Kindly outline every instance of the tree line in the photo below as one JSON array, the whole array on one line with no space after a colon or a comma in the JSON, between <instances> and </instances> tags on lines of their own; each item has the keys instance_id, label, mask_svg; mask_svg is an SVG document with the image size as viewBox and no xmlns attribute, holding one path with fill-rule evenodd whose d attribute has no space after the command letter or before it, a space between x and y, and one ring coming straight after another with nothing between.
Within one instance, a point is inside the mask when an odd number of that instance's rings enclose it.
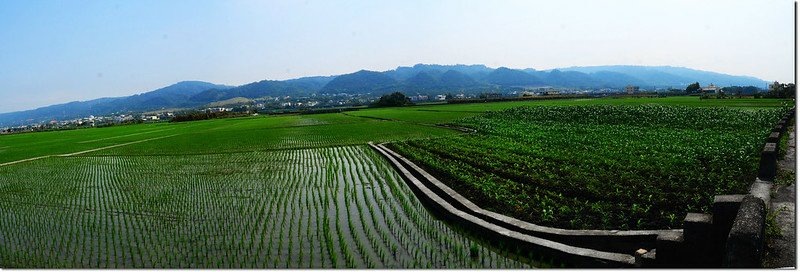
<instances>
[{"instance_id":1,"label":"tree line","mask_svg":"<svg viewBox=\"0 0 800 272\"><path fill-rule=\"evenodd\" d=\"M177 115L170 120L170 122L179 122L194 121L211 119L241 117L248 116L250 112L236 112L224 111L222 112L196 112L179 115Z\"/></svg>"},{"instance_id":2,"label":"tree line","mask_svg":"<svg viewBox=\"0 0 800 272\"><path fill-rule=\"evenodd\" d=\"M768 90L764 93L760 88L753 86L736 86L724 87L719 90L723 91L717 96L723 96L734 95L738 96L745 95L752 95L756 98L795 98L795 83L779 83L777 81L770 85ZM687 86L684 93L689 95L696 94L711 95L709 94L704 94L698 81Z\"/></svg>"}]
</instances>

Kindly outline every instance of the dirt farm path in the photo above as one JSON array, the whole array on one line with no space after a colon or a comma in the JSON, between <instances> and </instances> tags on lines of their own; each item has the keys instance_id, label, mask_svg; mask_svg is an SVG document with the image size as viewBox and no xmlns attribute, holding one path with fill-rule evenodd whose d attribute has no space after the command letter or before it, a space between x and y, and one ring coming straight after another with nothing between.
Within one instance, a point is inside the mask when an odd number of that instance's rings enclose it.
<instances>
[{"instance_id":1,"label":"dirt farm path","mask_svg":"<svg viewBox=\"0 0 800 272\"><path fill-rule=\"evenodd\" d=\"M48 155L30 158L15 161L0 163L0 167L31 161L53 157L65 157L78 155L96 151L119 147L139 143L166 138L176 136L180 134L174 134L165 136L157 137L129 142L108 146L102 147L86 150L70 153L62 154L58 154Z\"/></svg>"},{"instance_id":2,"label":"dirt farm path","mask_svg":"<svg viewBox=\"0 0 800 272\"><path fill-rule=\"evenodd\" d=\"M793 179L790 185L782 185L776 184L773 188L773 195L770 207L770 212L775 214L775 220L780 229L780 236L768 238L766 248L766 254L764 262L765 267L779 268L796 267L796 223L795 219L796 197L796 179L794 179L796 166L796 132L794 128L790 128L787 150L785 156L778 163L779 169L790 172Z\"/></svg>"}]
</instances>

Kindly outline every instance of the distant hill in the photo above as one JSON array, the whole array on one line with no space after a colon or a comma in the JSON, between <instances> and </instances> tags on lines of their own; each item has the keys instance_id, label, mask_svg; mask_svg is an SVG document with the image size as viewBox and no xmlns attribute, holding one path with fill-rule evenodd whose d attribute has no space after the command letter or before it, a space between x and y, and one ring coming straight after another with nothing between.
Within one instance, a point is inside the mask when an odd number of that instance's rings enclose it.
<instances>
[{"instance_id":1,"label":"distant hill","mask_svg":"<svg viewBox=\"0 0 800 272\"><path fill-rule=\"evenodd\" d=\"M321 90L322 93L346 93L359 94L370 93L378 91L388 91L399 82L383 73L373 71L361 70L357 72L338 76L325 85Z\"/></svg>"},{"instance_id":2,"label":"distant hill","mask_svg":"<svg viewBox=\"0 0 800 272\"><path fill-rule=\"evenodd\" d=\"M638 80L642 87L666 87L685 88L689 83L698 82L702 85L707 85L712 83L718 86L750 86L763 87L766 81L753 77L747 76L736 76L681 67L663 66L642 66L620 65L612 66L600 66L578 67L561 68L560 71L573 71L585 73L612 72L623 74L629 78ZM616 81L615 84L619 86L622 82Z\"/></svg>"},{"instance_id":3,"label":"distant hill","mask_svg":"<svg viewBox=\"0 0 800 272\"><path fill-rule=\"evenodd\" d=\"M528 73L524 72L521 70L516 70L504 67L499 67L484 77L483 80L489 83L498 85L511 87L512 86L543 86L544 82L535 75Z\"/></svg>"},{"instance_id":4,"label":"distant hill","mask_svg":"<svg viewBox=\"0 0 800 272\"><path fill-rule=\"evenodd\" d=\"M405 89L419 91L432 91L437 89L442 88L441 82L426 72L420 72L412 77L403 81L402 88Z\"/></svg>"},{"instance_id":5,"label":"distant hill","mask_svg":"<svg viewBox=\"0 0 800 272\"><path fill-rule=\"evenodd\" d=\"M478 85L477 81L469 76L463 73L459 72L455 70L448 70L442 74L439 78L439 80L442 86L449 89L456 88L461 88Z\"/></svg>"},{"instance_id":6,"label":"distant hill","mask_svg":"<svg viewBox=\"0 0 800 272\"><path fill-rule=\"evenodd\" d=\"M191 97L209 89L227 89L233 87L198 81L185 81L152 91L125 97L103 98L85 101L77 101L38 108L37 109L0 114L0 125L14 125L34 122L71 119L85 117L92 115L105 115L117 113L138 112L143 112L163 108L170 108L184 105Z\"/></svg>"},{"instance_id":7,"label":"distant hill","mask_svg":"<svg viewBox=\"0 0 800 272\"><path fill-rule=\"evenodd\" d=\"M572 88L589 88L598 86L602 85L600 81L590 75L584 73L572 71L567 71L553 70L543 76L544 80L547 85L554 86L560 86Z\"/></svg>"},{"instance_id":8,"label":"distant hill","mask_svg":"<svg viewBox=\"0 0 800 272\"><path fill-rule=\"evenodd\" d=\"M226 107L237 106L245 104L251 103L254 101L248 98L238 97L213 102L202 106L204 107L208 107L212 108L217 107Z\"/></svg>"},{"instance_id":9,"label":"distant hill","mask_svg":"<svg viewBox=\"0 0 800 272\"><path fill-rule=\"evenodd\" d=\"M629 75L624 73L608 71L599 71L597 72L593 72L589 74L593 78L602 83L600 83L599 87L604 88L621 88L630 85L642 86L647 85L645 81L635 77Z\"/></svg>"},{"instance_id":10,"label":"distant hill","mask_svg":"<svg viewBox=\"0 0 800 272\"><path fill-rule=\"evenodd\" d=\"M270 80L264 80L247 84L232 88L220 89L216 88L212 89L208 89L193 96L188 99L188 103L183 106L190 106L210 103L221 100L225 100L238 97L254 99L269 96L292 96L309 95L317 92L326 84L331 81L333 77L309 77L282 81Z\"/></svg>"},{"instance_id":11,"label":"distant hill","mask_svg":"<svg viewBox=\"0 0 800 272\"><path fill-rule=\"evenodd\" d=\"M0 126L5 126L52 120L63 120L95 115L143 112L161 109L198 107L232 99L252 99L270 96L302 96L324 93L373 94L377 96L394 91L400 91L409 94L434 94L462 92L475 93L489 91L500 91L523 87L585 88L589 89L612 88L618 89L628 85L635 85L646 89L671 87L681 89L694 82L706 85L712 83L718 86L754 86L763 88L767 82L751 76L737 76L680 67L662 66L642 66L620 65L558 68L550 70L498 68L494 69L483 65L462 65L417 64L411 67L403 66L383 72L362 70L345 75L308 77L286 80L264 80L238 86L228 86L198 81L185 81L152 91L125 97L103 98L86 101L78 101L44 107L38 109L0 114Z\"/></svg>"},{"instance_id":12,"label":"distant hill","mask_svg":"<svg viewBox=\"0 0 800 272\"><path fill-rule=\"evenodd\" d=\"M211 88L220 89L228 89L232 86L220 85L206 82L196 81L184 81L163 88L148 92L134 95L124 98L120 101L113 103L115 107L114 111L143 111L164 108L174 107L184 105L189 98Z\"/></svg>"},{"instance_id":13,"label":"distant hill","mask_svg":"<svg viewBox=\"0 0 800 272\"><path fill-rule=\"evenodd\" d=\"M425 72L431 75L440 75L450 70L458 72L468 76L474 79L481 78L495 70L484 65L462 65L464 64L450 65L424 64L417 64L411 67L407 67L401 66L393 70L385 71L384 73L389 76L398 81L403 81L412 77L421 72Z\"/></svg>"}]
</instances>

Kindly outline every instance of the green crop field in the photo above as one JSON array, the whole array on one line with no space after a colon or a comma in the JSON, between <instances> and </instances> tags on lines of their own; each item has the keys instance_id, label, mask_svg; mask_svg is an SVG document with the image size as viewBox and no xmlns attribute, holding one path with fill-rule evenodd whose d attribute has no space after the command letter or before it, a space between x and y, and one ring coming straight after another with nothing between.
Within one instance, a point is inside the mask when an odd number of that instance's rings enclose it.
<instances>
[{"instance_id":1,"label":"green crop field","mask_svg":"<svg viewBox=\"0 0 800 272\"><path fill-rule=\"evenodd\" d=\"M226 154L179 156L97 156L53 158L2 168L0 239L0 259L3 267L111 267L283 268L356 267L370 268L457 267L528 267L528 265L501 256L482 247L482 258L471 259L468 252L474 242L431 216L399 177L375 152L364 146L351 146Z\"/></svg>"},{"instance_id":2,"label":"green crop field","mask_svg":"<svg viewBox=\"0 0 800 272\"><path fill-rule=\"evenodd\" d=\"M556 192L562 188L584 188L579 177L593 177L598 190L644 186L643 193L683 177L700 169L688 167L667 180L651 162L670 162L666 167L675 169L672 159L684 160L685 145L714 144L704 152L713 167L721 166L720 157L731 155L731 167L715 168L714 175L735 177L725 189L739 186L738 173L748 173L750 149L738 142L731 146L718 144L719 140L761 141L762 125L787 102L778 100L700 100L695 97L668 98L535 101L422 106L361 110L330 114L262 116L177 123L161 123L8 135L0 135L0 267L134 268L138 267L253 268L325 268L334 267L419 268L436 267L459 268L522 268L547 264L535 256L521 257L440 220L428 212L384 159L365 145L369 142L393 142L398 150L421 155L411 156L421 162L430 161L430 148L438 146L442 152L468 152L495 159L506 168L530 176L539 175L529 167L553 166L532 156L553 159L575 176L571 179L558 179L536 191L516 190L544 200L555 217L558 203L577 203L571 191ZM568 118L550 122L527 118L523 111L537 111L536 107L483 115L487 111L507 110L521 106L586 105L595 104L649 105L659 104L688 106L686 111L719 118L721 124L710 129L677 129L664 120L640 127L633 124L581 123ZM496 210L499 196L509 196L509 201L528 201L511 193L505 174L491 169L478 169L482 193L469 194L481 205ZM593 146L608 152L585 150L580 154L553 151L555 147L567 148L558 139L602 142ZM661 146L656 160L637 159L622 146L631 143L638 147ZM667 195L657 190L645 204L693 194L683 185ZM610 152L620 152L632 167L603 168ZM601 201L597 209L610 214L611 226L618 223L616 204ZM475 127L479 132L467 135L457 130L436 126L445 123ZM569 162L592 161L596 176L584 167ZM727 126L731 114L740 114L744 123ZM474 190L457 184L474 184L453 177L455 190ZM599 213L587 213L578 226L587 225ZM481 162L464 160L453 166L463 170L468 162L482 168ZM636 165L653 171L651 177L632 170ZM685 203L702 209L705 194L697 202ZM717 181L691 180L710 187ZM652 206L644 218L656 218ZM652 224L676 226L659 219ZM680 209L668 210L680 218ZM503 159L518 158L514 165ZM741 165L741 172L729 169ZM455 163L463 158L448 158Z\"/></svg>"},{"instance_id":3,"label":"green crop field","mask_svg":"<svg viewBox=\"0 0 800 272\"><path fill-rule=\"evenodd\" d=\"M211 120L183 123L163 123L121 126L93 129L86 129L5 135L0 135L0 164L35 157L70 153L139 141L150 141L159 137L170 137L170 141L182 142L171 146L184 146L193 142L198 146L189 151L194 153L209 152L225 152L258 149L290 148L346 144L363 144L369 141L381 142L411 138L444 136L455 132L431 127L432 125L451 122L460 118L474 116L483 112L501 110L521 106L565 105L638 105L645 104L678 105L701 107L771 108L784 106L791 102L774 99L710 99L702 100L697 97L666 97L662 98L626 98L580 99L432 105L399 108L369 109L337 114L297 115L270 117L263 116L242 118ZM137 153L160 152L169 152L169 150L141 150L141 143L126 149ZM313 137L329 137L327 143ZM110 149L106 152L121 152Z\"/></svg>"},{"instance_id":4,"label":"green crop field","mask_svg":"<svg viewBox=\"0 0 800 272\"><path fill-rule=\"evenodd\" d=\"M145 139L172 134L184 126L175 126L168 124L144 124L102 128L71 130L5 135L0 135L0 164L18 160L49 155L70 153Z\"/></svg>"},{"instance_id":5,"label":"green crop field","mask_svg":"<svg viewBox=\"0 0 800 272\"><path fill-rule=\"evenodd\" d=\"M487 243L434 218L421 204L402 180L377 153L366 146L366 142L438 137L456 134L453 130L335 114L322 114L211 120L187 123L139 125L1 136L0 141L14 157L53 155L127 143L132 144L67 156L51 156L0 167L0 267L130 268L139 267L249 268L325 268L340 267L363 268L486 268L524 268L539 260L499 255L495 249L482 246ZM478 257L470 257L470 250L478 250ZM52 147L36 147L46 143Z\"/></svg>"},{"instance_id":6,"label":"green crop field","mask_svg":"<svg viewBox=\"0 0 800 272\"><path fill-rule=\"evenodd\" d=\"M458 104L424 105L409 107L361 110L347 113L348 115L399 121L404 121L410 123L435 124L451 122L460 118L473 116L488 111L498 111L523 106L577 106L600 105L667 105L697 107L730 107L744 109L777 108L789 105L794 102L785 100L771 99L701 99L695 96L681 96L679 97L647 98L612 98L576 99L539 100L504 102Z\"/></svg>"},{"instance_id":7,"label":"green crop field","mask_svg":"<svg viewBox=\"0 0 800 272\"><path fill-rule=\"evenodd\" d=\"M91 154L201 154L296 148L304 148L362 144L372 141L389 141L416 138L435 137L454 134L455 131L421 125L412 125L350 116L339 114L268 116L211 120L181 123L162 123L60 131L6 135L0 135L0 164L35 157L70 153L122 144L137 142L136 144L106 149Z\"/></svg>"},{"instance_id":8,"label":"green crop field","mask_svg":"<svg viewBox=\"0 0 800 272\"><path fill-rule=\"evenodd\" d=\"M476 129L477 133L429 140L415 140L393 143L390 147L418 162L445 180L454 188L489 209L543 225L579 229L641 229L680 228L683 217L688 212L708 211L714 194L743 193L755 177L761 148L772 127L781 117L784 109L743 109L731 107L695 107L652 105L624 106L555 106L521 107L488 113L456 121L455 125Z\"/></svg>"}]
</instances>

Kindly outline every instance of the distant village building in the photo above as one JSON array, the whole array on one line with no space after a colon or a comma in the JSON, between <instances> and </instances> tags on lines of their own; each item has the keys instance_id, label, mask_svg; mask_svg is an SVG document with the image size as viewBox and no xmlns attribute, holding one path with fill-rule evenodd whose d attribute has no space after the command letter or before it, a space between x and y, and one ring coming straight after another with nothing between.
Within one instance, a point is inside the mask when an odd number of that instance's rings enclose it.
<instances>
[{"instance_id":1,"label":"distant village building","mask_svg":"<svg viewBox=\"0 0 800 272\"><path fill-rule=\"evenodd\" d=\"M502 94L500 93L485 93L484 96L487 99L497 99L502 98Z\"/></svg>"},{"instance_id":2,"label":"distant village building","mask_svg":"<svg viewBox=\"0 0 800 272\"><path fill-rule=\"evenodd\" d=\"M214 108L210 108L206 109L206 111L212 113L223 112L227 112L232 111L232 108L229 108L218 107Z\"/></svg>"},{"instance_id":3,"label":"distant village building","mask_svg":"<svg viewBox=\"0 0 800 272\"><path fill-rule=\"evenodd\" d=\"M442 101L446 100L446 95L445 95L439 94L441 95L436 95L435 98L435 100Z\"/></svg>"},{"instance_id":4,"label":"distant village building","mask_svg":"<svg viewBox=\"0 0 800 272\"><path fill-rule=\"evenodd\" d=\"M174 113L170 112L163 112L161 113L160 113L156 116L160 119L169 119L174 118Z\"/></svg>"},{"instance_id":5,"label":"distant village building","mask_svg":"<svg viewBox=\"0 0 800 272\"><path fill-rule=\"evenodd\" d=\"M428 100L429 97L426 95L417 95L415 96L411 96L410 99L412 101L423 101Z\"/></svg>"},{"instance_id":6,"label":"distant village building","mask_svg":"<svg viewBox=\"0 0 800 272\"><path fill-rule=\"evenodd\" d=\"M525 91L530 91L534 93L536 95L556 95L560 94L561 91L555 88L547 86L548 87L540 87L528 89Z\"/></svg>"},{"instance_id":7,"label":"distant village building","mask_svg":"<svg viewBox=\"0 0 800 272\"><path fill-rule=\"evenodd\" d=\"M721 88L717 86L716 86L712 83L705 87L702 87L701 89L702 93L712 93L716 94L720 92L721 90Z\"/></svg>"},{"instance_id":8,"label":"distant village building","mask_svg":"<svg viewBox=\"0 0 800 272\"><path fill-rule=\"evenodd\" d=\"M625 87L625 92L628 94L633 94L637 92L639 92L640 87L638 86L629 85Z\"/></svg>"}]
</instances>

